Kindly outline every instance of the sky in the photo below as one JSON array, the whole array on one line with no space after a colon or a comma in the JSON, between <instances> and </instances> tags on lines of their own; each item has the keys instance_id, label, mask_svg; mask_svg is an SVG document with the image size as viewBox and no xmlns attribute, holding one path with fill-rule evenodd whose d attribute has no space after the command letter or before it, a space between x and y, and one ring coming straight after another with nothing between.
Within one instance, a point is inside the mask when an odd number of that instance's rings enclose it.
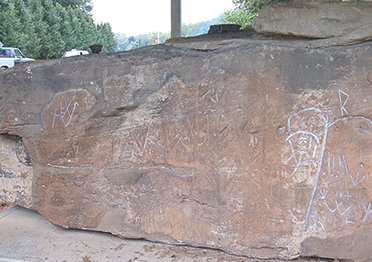
<instances>
[{"instance_id":1,"label":"sky","mask_svg":"<svg viewBox=\"0 0 372 262\"><path fill-rule=\"evenodd\" d=\"M93 17L96 23L105 22L110 22L113 32L127 35L128 36L141 34L151 32L170 32L170 4L171 0L92 0L93 4ZM187 24L211 20L217 17L225 11L233 9L233 5L232 0L182 0L182 23Z\"/></svg>"}]
</instances>

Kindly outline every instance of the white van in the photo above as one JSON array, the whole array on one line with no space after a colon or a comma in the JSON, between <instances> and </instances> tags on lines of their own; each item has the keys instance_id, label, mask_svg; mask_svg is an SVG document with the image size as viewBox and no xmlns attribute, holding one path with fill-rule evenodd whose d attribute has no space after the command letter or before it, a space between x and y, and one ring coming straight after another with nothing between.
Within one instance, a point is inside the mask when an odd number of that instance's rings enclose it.
<instances>
[{"instance_id":1,"label":"white van","mask_svg":"<svg viewBox=\"0 0 372 262\"><path fill-rule=\"evenodd\" d=\"M85 50L81 50L73 49L71 51L67 51L63 54L62 58L77 56L84 55L88 55L89 53L89 52Z\"/></svg>"},{"instance_id":2,"label":"white van","mask_svg":"<svg viewBox=\"0 0 372 262\"><path fill-rule=\"evenodd\" d=\"M15 66L16 64L30 61L34 61L34 59L29 58L25 57L22 53L18 48L6 47L0 47L0 69L5 69L10 68Z\"/></svg>"}]
</instances>

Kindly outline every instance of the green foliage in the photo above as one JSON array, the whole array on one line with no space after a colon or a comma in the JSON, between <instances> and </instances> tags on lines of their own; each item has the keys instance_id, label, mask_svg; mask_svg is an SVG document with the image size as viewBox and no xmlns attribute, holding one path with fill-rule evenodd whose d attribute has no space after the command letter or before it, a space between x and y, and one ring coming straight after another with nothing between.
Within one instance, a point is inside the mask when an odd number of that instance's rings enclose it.
<instances>
[{"instance_id":1,"label":"green foliage","mask_svg":"<svg viewBox=\"0 0 372 262\"><path fill-rule=\"evenodd\" d=\"M41 42L43 43L41 51L39 57L44 59L53 58L61 56L61 50L65 50L64 42L62 36L60 32L62 19L59 16L57 9L52 0L43 0L44 11L44 15L43 20L46 25L46 30L48 33L40 36Z\"/></svg>"},{"instance_id":2,"label":"green foliage","mask_svg":"<svg viewBox=\"0 0 372 262\"><path fill-rule=\"evenodd\" d=\"M257 17L258 13L258 11L246 9L237 8L231 11L228 11L224 14L227 14L223 20L224 23L231 23L241 25L241 29L244 29L251 28L253 20Z\"/></svg>"},{"instance_id":3,"label":"green foliage","mask_svg":"<svg viewBox=\"0 0 372 262\"><path fill-rule=\"evenodd\" d=\"M90 12L91 11L93 7L92 5L92 1L90 0L55 0L55 2L59 3L61 6L66 7L71 7L75 8L78 7L86 12Z\"/></svg>"},{"instance_id":4,"label":"green foliage","mask_svg":"<svg viewBox=\"0 0 372 262\"><path fill-rule=\"evenodd\" d=\"M237 6L241 8L244 8L259 11L263 6L277 2L284 1L286 0L233 0L233 3Z\"/></svg>"},{"instance_id":5,"label":"green foliage","mask_svg":"<svg viewBox=\"0 0 372 262\"><path fill-rule=\"evenodd\" d=\"M224 23L231 23L238 24L242 26L242 29L251 28L253 20L256 18L261 8L266 5L284 0L233 0L233 2L236 6L234 10L226 12L225 15L226 15L224 19L223 20Z\"/></svg>"},{"instance_id":6,"label":"green foliage","mask_svg":"<svg viewBox=\"0 0 372 262\"><path fill-rule=\"evenodd\" d=\"M117 48L118 44L117 39L116 41L115 35L112 31L111 27L109 23L103 23L98 25L97 24L98 35L98 39L96 39L96 42L99 43L104 47L103 52L107 52L107 53L111 52L115 52Z\"/></svg>"},{"instance_id":7,"label":"green foliage","mask_svg":"<svg viewBox=\"0 0 372 262\"><path fill-rule=\"evenodd\" d=\"M93 20L91 15L84 10L83 5L90 4L90 0L67 0L63 1L51 0L0 0L0 40L6 46L10 46L20 48L27 56L38 59L44 59L57 58L61 57L64 52L73 48L89 50L89 46L93 44L99 44L103 45L103 52L112 52L116 50L117 42L109 24L102 24L96 25Z\"/></svg>"},{"instance_id":8,"label":"green foliage","mask_svg":"<svg viewBox=\"0 0 372 262\"><path fill-rule=\"evenodd\" d=\"M21 22L16 9L14 3L9 1L4 1L0 6L0 39L3 43L5 45L9 42L17 43L17 44L21 42L20 35L16 33L21 30Z\"/></svg>"},{"instance_id":9,"label":"green foliage","mask_svg":"<svg viewBox=\"0 0 372 262\"><path fill-rule=\"evenodd\" d=\"M40 49L40 40L38 37L36 28L33 20L33 16L30 8L28 8L23 0L15 0L15 6L18 6L16 15L20 21L20 25L18 29L13 32L17 33L19 41L17 46L26 53L35 55L39 53Z\"/></svg>"}]
</instances>

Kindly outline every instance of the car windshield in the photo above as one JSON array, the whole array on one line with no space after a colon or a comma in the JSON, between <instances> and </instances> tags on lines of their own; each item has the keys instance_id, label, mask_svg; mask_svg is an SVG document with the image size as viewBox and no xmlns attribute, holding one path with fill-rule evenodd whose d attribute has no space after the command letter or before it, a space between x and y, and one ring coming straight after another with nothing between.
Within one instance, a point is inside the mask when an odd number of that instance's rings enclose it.
<instances>
[{"instance_id":1,"label":"car windshield","mask_svg":"<svg viewBox=\"0 0 372 262\"><path fill-rule=\"evenodd\" d=\"M16 49L14 49L14 50L16 57L23 58L23 55L20 50Z\"/></svg>"},{"instance_id":2,"label":"car windshield","mask_svg":"<svg viewBox=\"0 0 372 262\"><path fill-rule=\"evenodd\" d=\"M0 49L0 57L10 58L11 56L11 51L6 49Z\"/></svg>"}]
</instances>

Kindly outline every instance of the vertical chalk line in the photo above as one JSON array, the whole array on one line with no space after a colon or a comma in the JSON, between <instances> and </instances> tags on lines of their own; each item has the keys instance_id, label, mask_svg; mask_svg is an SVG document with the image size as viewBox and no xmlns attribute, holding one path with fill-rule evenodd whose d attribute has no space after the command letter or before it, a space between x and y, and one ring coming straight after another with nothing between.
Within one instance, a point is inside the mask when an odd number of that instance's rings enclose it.
<instances>
[{"instance_id":1,"label":"vertical chalk line","mask_svg":"<svg viewBox=\"0 0 372 262\"><path fill-rule=\"evenodd\" d=\"M328 121L327 121L322 145L321 154L318 167L317 166L317 171L314 183L313 189L308 205L305 219L304 230L306 231L307 229L311 213L315 197L317 193L318 188L321 174L322 167L324 159L324 155L326 147L327 139L329 130Z\"/></svg>"}]
</instances>

